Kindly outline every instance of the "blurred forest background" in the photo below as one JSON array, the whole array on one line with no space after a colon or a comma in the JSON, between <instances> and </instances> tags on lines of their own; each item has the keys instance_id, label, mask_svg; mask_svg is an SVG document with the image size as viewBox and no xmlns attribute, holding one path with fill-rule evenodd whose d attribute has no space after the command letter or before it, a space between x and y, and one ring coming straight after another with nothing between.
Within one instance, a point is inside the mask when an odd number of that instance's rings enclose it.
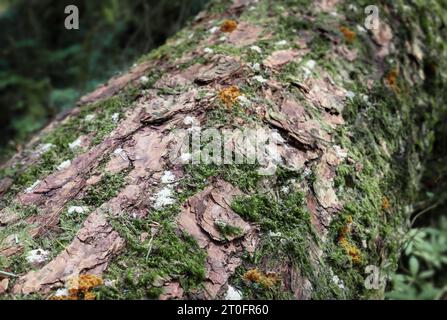
<instances>
[{"instance_id":1,"label":"blurred forest background","mask_svg":"<svg viewBox=\"0 0 447 320\"><path fill-rule=\"evenodd\" d=\"M5 159L34 132L39 129L58 113L73 106L78 98L118 72L126 69L139 56L162 44L166 38L175 32L190 18L200 11L207 0L103 0L99 1L77 0L0 0L0 144L0 162ZM67 15L64 12L65 6L75 4L80 11L80 30L66 30L63 25Z\"/></svg>"},{"instance_id":2,"label":"blurred forest background","mask_svg":"<svg viewBox=\"0 0 447 320\"><path fill-rule=\"evenodd\" d=\"M201 10L208 0L105 0L98 1L77 0L0 0L0 163L6 159L35 133L58 113L73 106L78 98L115 74L126 69L141 55L160 45L171 35L183 26L185 22ZM447 297L447 220L445 216L447 193L447 126L441 126L430 167L423 180L425 189L421 191L421 199L414 207L414 213L408 242L403 252L399 269L388 286L388 299L438 299ZM80 13L80 30L65 30L64 25L64 7L70 4L78 6Z\"/></svg>"}]
</instances>

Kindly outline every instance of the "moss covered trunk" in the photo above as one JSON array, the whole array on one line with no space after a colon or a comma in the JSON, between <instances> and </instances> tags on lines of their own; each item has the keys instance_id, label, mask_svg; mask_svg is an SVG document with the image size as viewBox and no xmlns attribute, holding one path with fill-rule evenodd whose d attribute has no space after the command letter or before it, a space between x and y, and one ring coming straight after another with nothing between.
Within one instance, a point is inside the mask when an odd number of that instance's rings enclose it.
<instances>
[{"instance_id":1,"label":"moss covered trunk","mask_svg":"<svg viewBox=\"0 0 447 320\"><path fill-rule=\"evenodd\" d=\"M212 1L208 9L162 47L141 58L133 69L83 98L75 108L55 120L2 168L0 226L0 294L2 298L107 299L151 298L170 299L186 298L311 299L383 297L387 275L396 268L400 250L406 239L413 204L418 196L421 176L434 141L436 129L445 114L446 14L440 0L428 4L418 1L379 2L379 24L370 30L365 28L365 1L318 0L244 1ZM249 128L268 145L258 145L255 162L241 150L251 143L241 137ZM216 141L235 156L219 162L219 155L206 153ZM179 144L179 136L193 143ZM201 135L201 142L196 146L194 138Z\"/></svg>"}]
</instances>

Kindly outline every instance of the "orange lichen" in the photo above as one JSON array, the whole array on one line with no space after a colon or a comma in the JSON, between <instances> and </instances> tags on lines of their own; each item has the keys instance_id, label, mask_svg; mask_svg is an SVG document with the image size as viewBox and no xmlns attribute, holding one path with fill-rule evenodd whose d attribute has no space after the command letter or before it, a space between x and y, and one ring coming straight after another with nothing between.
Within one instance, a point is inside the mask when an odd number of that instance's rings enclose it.
<instances>
[{"instance_id":1,"label":"orange lichen","mask_svg":"<svg viewBox=\"0 0 447 320\"><path fill-rule=\"evenodd\" d=\"M243 278L248 281L260 284L264 287L267 288L271 288L276 285L276 284L279 280L278 275L275 273L269 272L271 273L264 274L260 272L256 269L253 269L248 271L244 274Z\"/></svg>"},{"instance_id":2,"label":"orange lichen","mask_svg":"<svg viewBox=\"0 0 447 320\"><path fill-rule=\"evenodd\" d=\"M382 209L386 211L390 209L391 207L390 201L387 197L383 197L382 200Z\"/></svg>"},{"instance_id":3,"label":"orange lichen","mask_svg":"<svg viewBox=\"0 0 447 320\"><path fill-rule=\"evenodd\" d=\"M393 69L387 74L384 80L386 85L388 85L394 92L398 92L399 90L397 81L398 77L398 71L397 69Z\"/></svg>"},{"instance_id":4,"label":"orange lichen","mask_svg":"<svg viewBox=\"0 0 447 320\"><path fill-rule=\"evenodd\" d=\"M278 283L279 279L278 275L274 273L268 273L262 278L260 283L265 287L267 288L271 288L275 286Z\"/></svg>"},{"instance_id":5,"label":"orange lichen","mask_svg":"<svg viewBox=\"0 0 447 320\"><path fill-rule=\"evenodd\" d=\"M340 241L348 236L351 231L351 227L353 220L351 215L348 215L346 218L346 222L341 231L340 230L339 241Z\"/></svg>"},{"instance_id":6,"label":"orange lichen","mask_svg":"<svg viewBox=\"0 0 447 320\"><path fill-rule=\"evenodd\" d=\"M355 39L356 37L356 33L348 28L341 25L340 30L343 34L345 39L348 43L352 43Z\"/></svg>"},{"instance_id":7,"label":"orange lichen","mask_svg":"<svg viewBox=\"0 0 447 320\"><path fill-rule=\"evenodd\" d=\"M79 277L72 279L68 280L69 288L74 288L80 291L84 292L88 291L93 288L94 288L103 284L103 280L97 276L93 275L80 275Z\"/></svg>"},{"instance_id":8,"label":"orange lichen","mask_svg":"<svg viewBox=\"0 0 447 320\"><path fill-rule=\"evenodd\" d=\"M222 102L227 108L231 108L237 101L238 97L241 96L240 90L236 86L233 86L223 89L219 92L219 97Z\"/></svg>"},{"instance_id":9,"label":"orange lichen","mask_svg":"<svg viewBox=\"0 0 447 320\"><path fill-rule=\"evenodd\" d=\"M221 31L223 32L230 33L234 31L237 28L238 24L235 20L225 20L222 24L220 28Z\"/></svg>"},{"instance_id":10,"label":"orange lichen","mask_svg":"<svg viewBox=\"0 0 447 320\"><path fill-rule=\"evenodd\" d=\"M342 238L339 242L340 245L346 252L351 258L352 262L357 265L360 265L362 262L361 253L359 249L355 246L349 243L347 239L346 238Z\"/></svg>"},{"instance_id":11,"label":"orange lichen","mask_svg":"<svg viewBox=\"0 0 447 320\"><path fill-rule=\"evenodd\" d=\"M78 277L67 280L68 296L53 296L49 299L54 300L96 300L96 295L90 291L94 288L99 286L103 284L103 280L95 275L81 275Z\"/></svg>"},{"instance_id":12,"label":"orange lichen","mask_svg":"<svg viewBox=\"0 0 447 320\"><path fill-rule=\"evenodd\" d=\"M350 215L349 214L346 218L346 223L348 224L352 224L353 220L352 216Z\"/></svg>"},{"instance_id":13,"label":"orange lichen","mask_svg":"<svg viewBox=\"0 0 447 320\"><path fill-rule=\"evenodd\" d=\"M348 237L351 232L351 226L353 221L352 216L351 217L350 215L346 217L346 223L341 230L340 233L338 240L339 245L343 248L350 257L353 263L359 266L362 262L361 253L359 249L354 245L353 245L348 241Z\"/></svg>"},{"instance_id":14,"label":"orange lichen","mask_svg":"<svg viewBox=\"0 0 447 320\"><path fill-rule=\"evenodd\" d=\"M93 292L87 291L89 292L85 292L84 295L84 300L96 300L96 296Z\"/></svg>"},{"instance_id":15,"label":"orange lichen","mask_svg":"<svg viewBox=\"0 0 447 320\"><path fill-rule=\"evenodd\" d=\"M52 296L48 299L51 300L63 301L74 300L79 300L78 296L76 295L68 295L66 296Z\"/></svg>"},{"instance_id":16,"label":"orange lichen","mask_svg":"<svg viewBox=\"0 0 447 320\"><path fill-rule=\"evenodd\" d=\"M244 274L244 279L253 282L259 282L262 276L262 275L257 269L253 269L248 271Z\"/></svg>"}]
</instances>

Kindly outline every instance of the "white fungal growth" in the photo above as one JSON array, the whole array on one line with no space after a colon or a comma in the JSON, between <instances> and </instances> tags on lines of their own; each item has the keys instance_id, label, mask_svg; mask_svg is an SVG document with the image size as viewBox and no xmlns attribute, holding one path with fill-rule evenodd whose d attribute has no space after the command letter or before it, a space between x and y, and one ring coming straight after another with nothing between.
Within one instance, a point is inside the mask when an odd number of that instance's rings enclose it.
<instances>
[{"instance_id":1,"label":"white fungal growth","mask_svg":"<svg viewBox=\"0 0 447 320\"><path fill-rule=\"evenodd\" d=\"M237 98L239 102L242 106L246 106L250 105L250 101L246 96L242 95Z\"/></svg>"},{"instance_id":2,"label":"white fungal growth","mask_svg":"<svg viewBox=\"0 0 447 320\"><path fill-rule=\"evenodd\" d=\"M69 296L69 292L67 288L61 288L59 289L55 292L54 297L67 297Z\"/></svg>"},{"instance_id":3,"label":"white fungal growth","mask_svg":"<svg viewBox=\"0 0 447 320\"><path fill-rule=\"evenodd\" d=\"M366 240L362 240L362 246L365 250L366 249L368 248L367 241Z\"/></svg>"},{"instance_id":4,"label":"white fungal growth","mask_svg":"<svg viewBox=\"0 0 447 320\"><path fill-rule=\"evenodd\" d=\"M260 54L262 53L262 49L258 46L253 45L253 46L250 47L250 49Z\"/></svg>"},{"instance_id":5,"label":"white fungal growth","mask_svg":"<svg viewBox=\"0 0 447 320\"><path fill-rule=\"evenodd\" d=\"M90 122L94 120L96 117L96 115L94 114L90 114L88 115L83 119L87 122Z\"/></svg>"},{"instance_id":6,"label":"white fungal growth","mask_svg":"<svg viewBox=\"0 0 447 320\"><path fill-rule=\"evenodd\" d=\"M41 180L38 180L34 182L30 187L25 190L25 193L30 194L28 193L32 193L35 188L40 184Z\"/></svg>"},{"instance_id":7,"label":"white fungal growth","mask_svg":"<svg viewBox=\"0 0 447 320\"><path fill-rule=\"evenodd\" d=\"M114 113L111 118L114 123L117 123L119 121L120 115L119 113Z\"/></svg>"},{"instance_id":8,"label":"white fungal growth","mask_svg":"<svg viewBox=\"0 0 447 320\"><path fill-rule=\"evenodd\" d=\"M362 94L361 97L365 103L369 103L369 96L364 94Z\"/></svg>"},{"instance_id":9,"label":"white fungal growth","mask_svg":"<svg viewBox=\"0 0 447 320\"><path fill-rule=\"evenodd\" d=\"M305 66L310 70L314 69L316 65L316 61L311 59L309 60L305 63Z\"/></svg>"},{"instance_id":10,"label":"white fungal growth","mask_svg":"<svg viewBox=\"0 0 447 320\"><path fill-rule=\"evenodd\" d=\"M281 40L277 42L274 44L277 46L284 46L288 43L287 42L286 40Z\"/></svg>"},{"instance_id":11,"label":"white fungal growth","mask_svg":"<svg viewBox=\"0 0 447 320\"><path fill-rule=\"evenodd\" d=\"M176 201L173 197L173 192L171 188L167 187L166 187L162 189L155 195L153 207L156 209L160 209L165 206L173 204Z\"/></svg>"},{"instance_id":12,"label":"white fungal growth","mask_svg":"<svg viewBox=\"0 0 447 320\"><path fill-rule=\"evenodd\" d=\"M190 162L190 161L192 157L191 153L183 153L182 155L181 153L180 159L181 163L185 164L189 162Z\"/></svg>"},{"instance_id":13,"label":"white fungal growth","mask_svg":"<svg viewBox=\"0 0 447 320\"><path fill-rule=\"evenodd\" d=\"M104 281L104 285L107 287L114 287L116 282L116 280L113 280L107 279Z\"/></svg>"},{"instance_id":14,"label":"white fungal growth","mask_svg":"<svg viewBox=\"0 0 447 320\"><path fill-rule=\"evenodd\" d=\"M228 290L225 297L225 300L242 300L242 296L241 292L236 289L233 287L229 285L228 288Z\"/></svg>"},{"instance_id":15,"label":"white fungal growth","mask_svg":"<svg viewBox=\"0 0 447 320\"><path fill-rule=\"evenodd\" d=\"M161 183L165 184L169 184L174 182L176 179L175 175L170 171L165 171L162 177L161 178Z\"/></svg>"},{"instance_id":16,"label":"white fungal growth","mask_svg":"<svg viewBox=\"0 0 447 320\"><path fill-rule=\"evenodd\" d=\"M217 32L220 28L216 26L215 26L210 29L209 30L210 33L213 34Z\"/></svg>"},{"instance_id":17,"label":"white fungal growth","mask_svg":"<svg viewBox=\"0 0 447 320\"><path fill-rule=\"evenodd\" d=\"M309 69L305 67L302 68L304 73L304 78L307 79L312 73L313 72Z\"/></svg>"},{"instance_id":18,"label":"white fungal growth","mask_svg":"<svg viewBox=\"0 0 447 320\"><path fill-rule=\"evenodd\" d=\"M312 170L310 168L306 167L303 171L302 175L304 176L302 177L307 177L311 175L312 174Z\"/></svg>"},{"instance_id":19,"label":"white fungal growth","mask_svg":"<svg viewBox=\"0 0 447 320\"><path fill-rule=\"evenodd\" d=\"M353 99L354 99L356 95L355 93L351 91L347 91L346 97L352 100Z\"/></svg>"},{"instance_id":20,"label":"white fungal growth","mask_svg":"<svg viewBox=\"0 0 447 320\"><path fill-rule=\"evenodd\" d=\"M118 157L118 156L122 158L124 160L128 160L128 158L126 153L122 148L118 148L113 151L113 155Z\"/></svg>"},{"instance_id":21,"label":"white fungal growth","mask_svg":"<svg viewBox=\"0 0 447 320\"><path fill-rule=\"evenodd\" d=\"M358 10L357 6L354 4L349 4L348 7L348 9L354 12L357 12Z\"/></svg>"},{"instance_id":22,"label":"white fungal growth","mask_svg":"<svg viewBox=\"0 0 447 320\"><path fill-rule=\"evenodd\" d=\"M60 164L59 165L57 168L58 171L64 170L68 168L68 166L69 168L71 164L71 160L68 160L64 161Z\"/></svg>"},{"instance_id":23,"label":"white fungal growth","mask_svg":"<svg viewBox=\"0 0 447 320\"><path fill-rule=\"evenodd\" d=\"M26 260L31 264L39 264L44 262L48 260L49 256L49 252L42 249L37 249L35 250L29 251L26 256Z\"/></svg>"},{"instance_id":24,"label":"white fungal growth","mask_svg":"<svg viewBox=\"0 0 447 320\"><path fill-rule=\"evenodd\" d=\"M210 48L206 47L208 48L204 48L204 52L208 54L210 54L214 53L214 50Z\"/></svg>"},{"instance_id":25,"label":"white fungal growth","mask_svg":"<svg viewBox=\"0 0 447 320\"><path fill-rule=\"evenodd\" d=\"M139 83L145 84L149 82L149 78L146 76L141 76L139 80L141 82Z\"/></svg>"},{"instance_id":26,"label":"white fungal growth","mask_svg":"<svg viewBox=\"0 0 447 320\"><path fill-rule=\"evenodd\" d=\"M49 143L45 144L40 144L37 149L37 152L40 154L46 153L47 152L53 148L54 146L53 144Z\"/></svg>"},{"instance_id":27,"label":"white fungal growth","mask_svg":"<svg viewBox=\"0 0 447 320\"><path fill-rule=\"evenodd\" d=\"M82 140L80 137L71 143L69 143L69 148L72 150L74 150L81 147L82 145Z\"/></svg>"},{"instance_id":28,"label":"white fungal growth","mask_svg":"<svg viewBox=\"0 0 447 320\"><path fill-rule=\"evenodd\" d=\"M343 282L337 275L333 275L332 280L339 288L343 290L344 289L345 289L344 283Z\"/></svg>"},{"instance_id":29,"label":"white fungal growth","mask_svg":"<svg viewBox=\"0 0 447 320\"><path fill-rule=\"evenodd\" d=\"M72 206L68 208L68 214L74 214L74 213L78 214L82 214L88 211L88 209L87 207L79 206Z\"/></svg>"},{"instance_id":30,"label":"white fungal growth","mask_svg":"<svg viewBox=\"0 0 447 320\"><path fill-rule=\"evenodd\" d=\"M186 116L184 120L183 121L184 124L186 125L190 125L197 124L197 119L194 117L190 116Z\"/></svg>"},{"instance_id":31,"label":"white fungal growth","mask_svg":"<svg viewBox=\"0 0 447 320\"><path fill-rule=\"evenodd\" d=\"M258 63L254 63L252 67L253 70L257 72L261 71L261 65Z\"/></svg>"},{"instance_id":32,"label":"white fungal growth","mask_svg":"<svg viewBox=\"0 0 447 320\"><path fill-rule=\"evenodd\" d=\"M346 158L348 154L346 150L341 148L340 146L336 145L334 146L333 147L333 148L337 156L338 157L342 159L345 159Z\"/></svg>"},{"instance_id":33,"label":"white fungal growth","mask_svg":"<svg viewBox=\"0 0 447 320\"><path fill-rule=\"evenodd\" d=\"M259 75L255 76L254 75L253 80L254 80L260 83L266 83L268 80Z\"/></svg>"}]
</instances>

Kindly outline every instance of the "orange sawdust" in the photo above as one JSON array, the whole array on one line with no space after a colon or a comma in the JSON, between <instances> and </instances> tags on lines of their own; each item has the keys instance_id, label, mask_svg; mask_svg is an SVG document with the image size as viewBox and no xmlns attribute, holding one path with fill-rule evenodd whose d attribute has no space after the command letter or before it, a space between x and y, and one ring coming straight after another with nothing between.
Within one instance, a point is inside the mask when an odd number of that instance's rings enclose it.
<instances>
[{"instance_id":1,"label":"orange sawdust","mask_svg":"<svg viewBox=\"0 0 447 320\"><path fill-rule=\"evenodd\" d=\"M345 39L348 43L352 43L356 38L356 33L348 28L341 25L340 30L343 34Z\"/></svg>"},{"instance_id":2,"label":"orange sawdust","mask_svg":"<svg viewBox=\"0 0 447 320\"><path fill-rule=\"evenodd\" d=\"M219 92L219 97L222 102L227 108L231 108L237 101L238 97L241 96L241 93L237 86L232 86L227 88L223 89Z\"/></svg>"},{"instance_id":3,"label":"orange sawdust","mask_svg":"<svg viewBox=\"0 0 447 320\"><path fill-rule=\"evenodd\" d=\"M389 86L393 91L397 93L399 90L397 81L398 77L398 71L397 69L393 69L387 74L384 81L385 81L385 84Z\"/></svg>"},{"instance_id":4,"label":"orange sawdust","mask_svg":"<svg viewBox=\"0 0 447 320\"><path fill-rule=\"evenodd\" d=\"M248 281L260 284L264 287L267 288L271 288L275 286L278 283L279 279L278 275L274 273L270 273L264 274L260 272L256 269L253 269L248 271L244 274L243 278Z\"/></svg>"},{"instance_id":5,"label":"orange sawdust","mask_svg":"<svg viewBox=\"0 0 447 320\"><path fill-rule=\"evenodd\" d=\"M341 231L338 239L338 243L345 251L350 257L353 263L357 265L359 265L362 263L362 259L360 250L354 245L352 244L348 241L348 237L351 232L351 225L353 221L352 216L348 215L346 219L346 223L343 227Z\"/></svg>"},{"instance_id":6,"label":"orange sawdust","mask_svg":"<svg viewBox=\"0 0 447 320\"><path fill-rule=\"evenodd\" d=\"M382 209L386 211L390 209L391 207L390 201L387 197L383 197L382 200Z\"/></svg>"},{"instance_id":7,"label":"orange sawdust","mask_svg":"<svg viewBox=\"0 0 447 320\"><path fill-rule=\"evenodd\" d=\"M60 297L53 296L49 299L54 300L95 300L96 296L91 290L96 287L100 286L104 283L102 279L95 275L81 275L78 277L74 278L67 281L68 292L68 296L58 296Z\"/></svg>"},{"instance_id":8,"label":"orange sawdust","mask_svg":"<svg viewBox=\"0 0 447 320\"><path fill-rule=\"evenodd\" d=\"M234 20L225 20L222 24L220 28L221 31L226 33L230 33L237 29L238 23Z\"/></svg>"}]
</instances>

